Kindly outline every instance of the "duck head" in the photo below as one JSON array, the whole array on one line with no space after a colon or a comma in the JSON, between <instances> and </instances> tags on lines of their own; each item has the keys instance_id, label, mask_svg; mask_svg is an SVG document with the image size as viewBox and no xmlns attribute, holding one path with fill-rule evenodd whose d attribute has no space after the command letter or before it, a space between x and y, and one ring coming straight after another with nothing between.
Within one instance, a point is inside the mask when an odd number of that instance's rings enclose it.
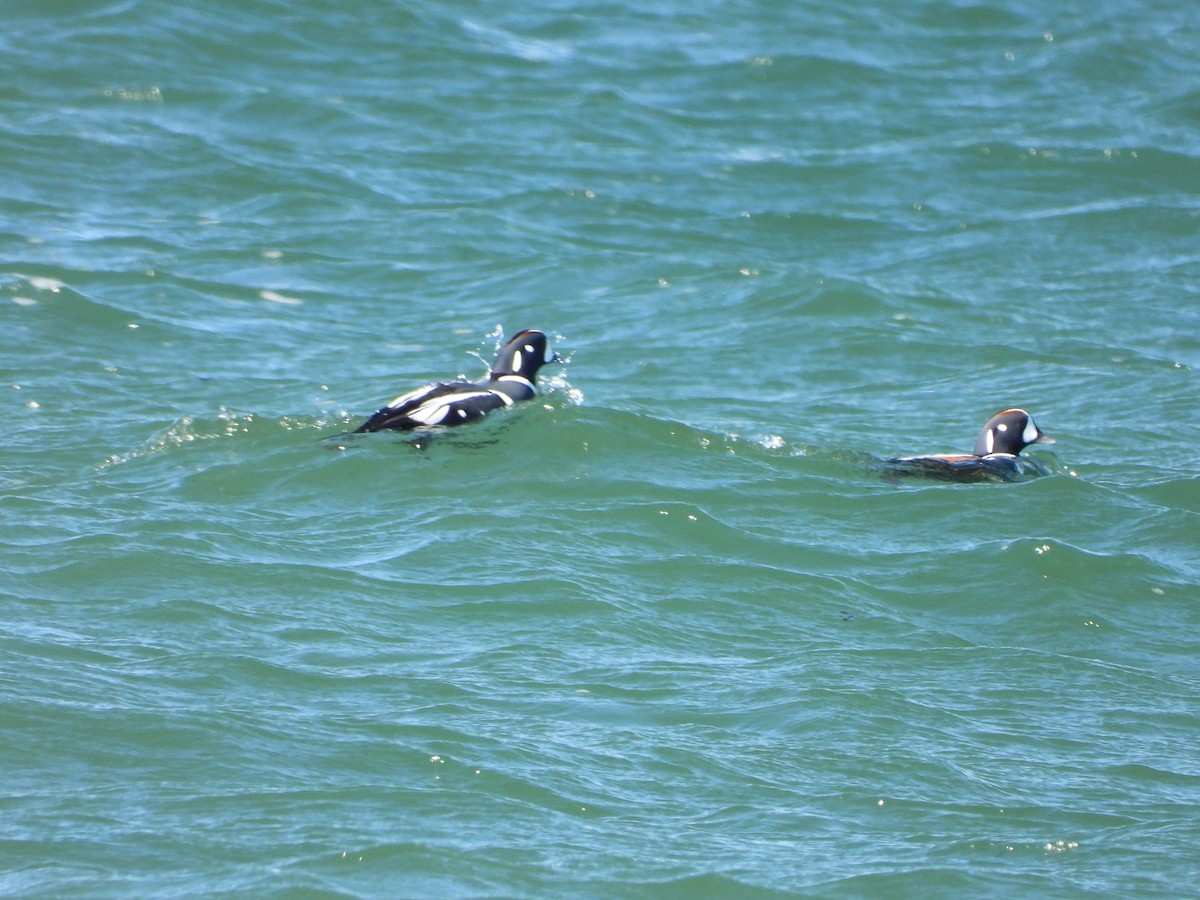
<instances>
[{"instance_id":1,"label":"duck head","mask_svg":"<svg viewBox=\"0 0 1200 900\"><path fill-rule=\"evenodd\" d=\"M498 353L490 373L492 379L515 376L526 380L533 384L539 369L545 364L562 361L560 357L551 350L546 336L543 332L535 330L523 330L511 337L503 346Z\"/></svg>"},{"instance_id":2,"label":"duck head","mask_svg":"<svg viewBox=\"0 0 1200 900\"><path fill-rule=\"evenodd\" d=\"M1019 455L1024 448L1033 443L1055 444L1055 440L1041 431L1030 414L1022 409L1014 408L1002 411L991 417L984 426L977 439L973 452L975 456L984 456L992 454L1002 454Z\"/></svg>"}]
</instances>

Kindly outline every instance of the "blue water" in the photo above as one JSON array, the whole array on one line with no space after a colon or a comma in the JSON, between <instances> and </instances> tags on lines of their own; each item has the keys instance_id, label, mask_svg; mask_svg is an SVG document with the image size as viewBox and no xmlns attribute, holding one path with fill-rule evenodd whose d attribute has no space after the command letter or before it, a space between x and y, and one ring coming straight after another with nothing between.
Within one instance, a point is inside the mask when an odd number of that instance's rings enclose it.
<instances>
[{"instance_id":1,"label":"blue water","mask_svg":"<svg viewBox=\"0 0 1200 900\"><path fill-rule=\"evenodd\" d=\"M6 428L0 480L0 893L6 896L591 897L1188 896L1200 837L1200 463L1196 369L1200 362L1200 10L1184 4L872 3L839 9L811 3L549 2L502 10L480 3L209 3L195 9L133 0L8 8L0 42L0 395ZM544 369L539 400L416 447L399 435L344 436L384 402L429 380L482 375L504 334L543 328L568 363ZM882 457L969 450L988 415L1016 404L1058 441L1026 452L1046 475L1010 484L953 484L884 477Z\"/></svg>"}]
</instances>

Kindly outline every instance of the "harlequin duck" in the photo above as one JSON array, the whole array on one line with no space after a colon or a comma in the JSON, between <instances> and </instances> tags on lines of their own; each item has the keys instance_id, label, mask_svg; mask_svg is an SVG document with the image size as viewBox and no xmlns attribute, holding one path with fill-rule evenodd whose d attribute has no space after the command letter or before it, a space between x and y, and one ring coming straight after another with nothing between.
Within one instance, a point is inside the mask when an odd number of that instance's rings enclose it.
<instances>
[{"instance_id":1,"label":"harlequin duck","mask_svg":"<svg viewBox=\"0 0 1200 900\"><path fill-rule=\"evenodd\" d=\"M545 334L535 330L524 330L513 336L500 350L487 378L478 382L455 381L430 384L399 396L356 429L355 433L395 430L408 431L439 426L455 426L480 419L492 410L508 407L534 397L536 372L545 364L562 360L552 353Z\"/></svg>"},{"instance_id":2,"label":"harlequin duck","mask_svg":"<svg viewBox=\"0 0 1200 900\"><path fill-rule=\"evenodd\" d=\"M976 441L972 454L944 454L895 458L886 461L885 467L889 474L926 477L940 480L966 482L983 481L1012 481L1035 475L1049 474L1050 470L1039 462L1018 456L1026 447L1034 443L1054 444L1055 440L1041 431L1030 414L1023 409L1013 408L1004 410L991 417L985 424Z\"/></svg>"}]
</instances>

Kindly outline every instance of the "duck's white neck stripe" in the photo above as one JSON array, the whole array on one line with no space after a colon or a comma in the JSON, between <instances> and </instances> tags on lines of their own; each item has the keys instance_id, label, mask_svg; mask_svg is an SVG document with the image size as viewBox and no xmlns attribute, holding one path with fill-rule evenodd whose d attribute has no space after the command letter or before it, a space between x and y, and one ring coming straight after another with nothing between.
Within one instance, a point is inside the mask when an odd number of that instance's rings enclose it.
<instances>
[{"instance_id":1,"label":"duck's white neck stripe","mask_svg":"<svg viewBox=\"0 0 1200 900\"><path fill-rule=\"evenodd\" d=\"M531 380L523 376L515 374L507 374L496 377L498 381L516 381L526 385L532 389L534 386Z\"/></svg>"}]
</instances>

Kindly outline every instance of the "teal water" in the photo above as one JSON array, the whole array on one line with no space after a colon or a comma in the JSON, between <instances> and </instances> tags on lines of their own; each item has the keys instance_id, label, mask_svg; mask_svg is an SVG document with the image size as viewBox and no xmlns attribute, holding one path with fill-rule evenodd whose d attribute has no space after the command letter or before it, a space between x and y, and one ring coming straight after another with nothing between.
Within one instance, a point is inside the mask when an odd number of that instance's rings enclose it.
<instances>
[{"instance_id":1,"label":"teal water","mask_svg":"<svg viewBox=\"0 0 1200 900\"><path fill-rule=\"evenodd\" d=\"M502 9L474 2L75 2L7 5L0 41L0 387L5 427L0 484L0 894L11 896L647 897L1186 896L1194 889L1200 833L1200 462L1196 368L1200 363L1200 7L1150 2L1036 4L1012 0L896 4L547 2ZM539 401L418 449L393 435L339 438L382 404L429 379L481 374L501 333L543 328L570 363L547 371ZM881 477L881 456L968 450L985 418L1009 404L1027 407L1058 444L1029 452L1054 474L1014 484L952 485Z\"/></svg>"}]
</instances>

